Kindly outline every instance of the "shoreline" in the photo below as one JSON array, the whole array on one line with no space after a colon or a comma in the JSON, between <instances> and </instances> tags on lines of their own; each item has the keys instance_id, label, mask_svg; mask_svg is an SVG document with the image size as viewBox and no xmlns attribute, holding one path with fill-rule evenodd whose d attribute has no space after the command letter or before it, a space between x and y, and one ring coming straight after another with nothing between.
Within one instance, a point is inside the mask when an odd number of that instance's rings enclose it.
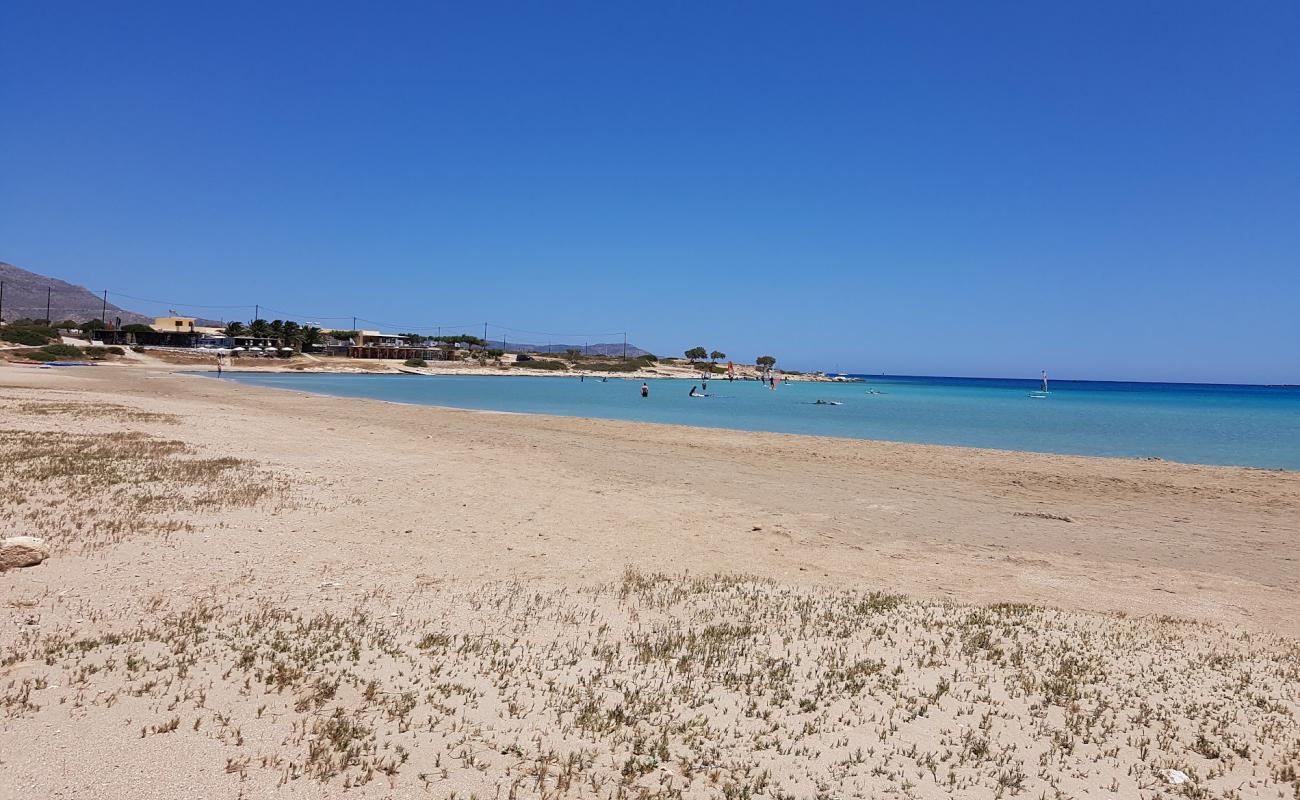
<instances>
[{"instance_id":1,"label":"shoreline","mask_svg":"<svg viewBox=\"0 0 1300 800\"><path fill-rule=\"evenodd\" d=\"M562 530L583 531L592 520L614 521L636 539L670 540L693 530L657 567L749 569L789 580L802 574L785 559L786 549L750 551L750 539L775 545L766 517L781 530L812 578L856 584L885 574L900 591L974 601L1025 600L1078 609L1137 611L1141 607L1257 625L1261 614L1300 635L1300 587L1290 533L1300 516L1300 472L886 441L527 413L503 413L287 391L154 370L0 370L0 392L21 392L24 385L185 415L211 445L235 455L303 465L313 473L336 460L362 507L382 506L365 518L391 513L400 484L385 477L436 469L497 486L505 496L567 497ZM1139 552L1141 567L1104 593L1077 572L1105 575ZM602 543L578 561L615 557L614 572L654 551L628 551ZM475 506L488 519L514 514L493 501ZM1159 575L1172 594L1138 577L1143 571ZM721 524L739 537L726 543L712 538ZM1252 613L1234 609L1246 596L1262 604ZM610 490L620 499L615 507L604 508ZM1248 585L1262 580L1270 587L1262 593ZM934 562L950 567L928 576ZM329 399L329 415L322 415L321 399ZM1193 577L1228 570L1218 578Z\"/></svg>"},{"instance_id":2,"label":"shoreline","mask_svg":"<svg viewBox=\"0 0 1300 800\"><path fill-rule=\"evenodd\" d=\"M1155 456L1123 456L1026 449L869 437L844 436L832 434L780 431L758 428L734 427L595 416L558 414L541 411L519 411L477 408L313 391L288 387L253 384L242 384L272 391L295 392L333 399L368 400L406 406L436 408L441 410L492 413L655 425L686 430L702 430L773 434L835 440L872 442L883 444L949 448L965 450L1109 460L1120 462L1160 463L1197 467L1246 470L1300 475L1300 469L1178 460ZM382 375L392 376L404 373L351 373L288 371L271 373L246 370L238 374L270 374L353 375L364 377ZM438 374L423 377L483 377L475 374ZM513 377L538 377L577 378L575 375L518 375ZM197 370L176 370L176 374L196 374ZM215 375L215 371L203 371L203 375ZM634 382L641 378L620 378Z\"/></svg>"}]
</instances>

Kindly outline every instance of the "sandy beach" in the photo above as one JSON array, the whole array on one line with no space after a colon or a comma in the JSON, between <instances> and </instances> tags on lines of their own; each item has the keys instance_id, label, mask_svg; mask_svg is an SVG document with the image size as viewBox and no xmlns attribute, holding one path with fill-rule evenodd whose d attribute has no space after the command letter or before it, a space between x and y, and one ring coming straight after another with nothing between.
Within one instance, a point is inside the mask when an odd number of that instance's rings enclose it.
<instances>
[{"instance_id":1,"label":"sandy beach","mask_svg":"<svg viewBox=\"0 0 1300 800\"><path fill-rule=\"evenodd\" d=\"M1300 755L1300 553L1300 473L1034 454L416 407L260 389L140 365L52 370L0 365L0 430L5 440L4 535L41 535L52 553L43 565L0 573L5 625L0 635L0 797L633 796L1052 796L1144 796L1195 785L1215 796L1290 797Z\"/></svg>"}]
</instances>

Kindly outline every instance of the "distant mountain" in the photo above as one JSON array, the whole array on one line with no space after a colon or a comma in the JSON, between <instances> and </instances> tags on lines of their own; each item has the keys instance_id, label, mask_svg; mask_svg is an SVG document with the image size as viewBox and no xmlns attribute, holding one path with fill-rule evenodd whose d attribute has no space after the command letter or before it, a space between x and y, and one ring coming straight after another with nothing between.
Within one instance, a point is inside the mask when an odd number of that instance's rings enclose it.
<instances>
[{"instance_id":1,"label":"distant mountain","mask_svg":"<svg viewBox=\"0 0 1300 800\"><path fill-rule=\"evenodd\" d=\"M46 319L48 290L50 322L57 323L67 320L79 322L101 319L101 313L109 324L151 324L156 318L124 309L110 302L105 307L103 298L84 287L26 270L5 262L0 262L0 280L3 284L3 295L0 299L0 321L26 318L35 319ZM200 318L195 321L200 325L221 325L218 321Z\"/></svg>"},{"instance_id":2,"label":"distant mountain","mask_svg":"<svg viewBox=\"0 0 1300 800\"><path fill-rule=\"evenodd\" d=\"M588 355L611 356L618 357L624 355L624 346L623 342L613 343L599 343L586 345L580 344L556 344L542 345L523 343L513 341L489 340L488 347L493 348L507 349L512 352L563 353L571 349L583 351ZM651 353L628 342L626 346L626 354L628 358L634 358Z\"/></svg>"},{"instance_id":3,"label":"distant mountain","mask_svg":"<svg viewBox=\"0 0 1300 800\"><path fill-rule=\"evenodd\" d=\"M86 288L32 272L0 261L0 280L3 284L3 296L0 300L0 318L10 321L23 318L41 319L46 318L48 289L50 320L56 323L68 319L80 322L101 318L105 310L102 297L96 295ZM110 323L120 317L122 324L151 323L153 318L126 310L109 303L105 312Z\"/></svg>"}]
</instances>

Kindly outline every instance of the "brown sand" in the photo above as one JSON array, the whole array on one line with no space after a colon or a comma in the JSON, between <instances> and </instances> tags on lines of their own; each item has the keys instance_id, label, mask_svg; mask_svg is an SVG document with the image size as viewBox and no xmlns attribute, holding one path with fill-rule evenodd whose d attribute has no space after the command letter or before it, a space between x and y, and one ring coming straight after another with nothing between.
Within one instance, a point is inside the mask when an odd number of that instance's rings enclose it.
<instances>
[{"instance_id":1,"label":"brown sand","mask_svg":"<svg viewBox=\"0 0 1300 800\"><path fill-rule=\"evenodd\" d=\"M529 679L518 693L519 710L467 721L485 760L439 782L427 741L420 770L397 765L391 749L328 775L298 777L299 767L254 762L338 735L295 727L288 736L253 709L280 701L234 687L213 653L118 706L122 680L84 674L85 654L65 642L121 628L145 658L175 646L180 619L200 600L222 608L197 615L219 632L255 607L301 640L303 615L399 613L413 653L431 626L456 636L500 622L502 673L567 675L564 669L509 662L506 653L539 658L548 640L590 655L597 642L564 628L565 613L590 615L630 648L645 617L671 627L736 598L692 590L628 617L626 574L740 574L773 581L747 595L789 642L802 636L785 618L801 605L839 607L838 590L898 592L920 601L890 620L899 640L879 655L891 664L946 625L970 618L967 604L1029 603L1063 610L1037 613L1034 638L1047 670L1062 668L1054 637L1098 627L1091 658L1137 664L1143 636L1166 642L1165 615L1211 623L1183 641L1192 650L1230 649L1245 671L1290 668L1300 630L1299 475L1285 472L1017 453L414 407L258 389L144 368L107 366L77 371L0 367L0 431L66 435L68 446L113 432L141 431L209 461L192 470L240 496L189 497L172 512L184 525L168 532L124 531L107 521L127 495L99 496L48 480L20 505L5 500L4 535L45 535L55 555L42 566L0 575L7 624L0 642L18 660L0 668L10 716L0 722L0 797L273 796L331 796L370 768L365 796L486 796L510 790L501 753L503 719L520 719L525 750L567 738L537 715L556 701ZM1016 794L996 773L957 775L944 789L943 772L880 740L859 769L767 767L789 796L890 793L911 796ZM705 766L675 768L671 781L639 760L655 747L629 739L604 742L619 762L569 771L621 775L625 791L710 796L755 785L730 743ZM1268 729L1278 738L1217 773L1203 765L1198 780L1272 780L1265 797L1289 790L1284 764L1300 697L1285 670L1258 689L1288 722ZM248 745L212 728L192 696L194 674L244 722ZM1025 751L1048 732L1027 726L1036 706L1015 706L1015 691L994 703L1016 721L1003 740ZM1154 762L1137 778L1104 751L1115 727L1090 735L1116 765L1096 773L1143 792L1159 782ZM858 701L841 698L832 715L856 748L871 746L850 732L884 724L885 709L851 726L845 716ZM911 731L922 745L961 739L958 708L948 723ZM1065 755L1037 753L1024 767L1035 792L1082 786L1043 779L1039 765ZM966 654L951 676L965 692L980 684L962 640L938 637ZM943 671L919 668L890 691L922 695ZM531 763L530 780L517 795L564 794ZM1167 759L1193 746L1197 730L1185 730L1159 746ZM567 613L569 592L619 582ZM377 680L396 681L412 667L375 662ZM1163 668L1195 683L1205 670L1184 661ZM43 702L13 699L39 674L56 688L26 689ZM517 612L485 613L476 591ZM1143 697L1130 679L1108 702ZM609 797L619 781L612 783L571 793ZM756 730L744 728L745 753L760 751ZM161 513L166 503L155 497L130 507ZM756 668L754 652L718 649ZM1244 651L1233 630L1264 638ZM812 734L780 714L773 727ZM303 692L309 670L280 684ZM324 712L308 703L300 712L323 726ZM469 748L440 729L438 746ZM511 590L538 593L531 611ZM674 705L674 738L689 716ZM840 746L827 721L822 749ZM1124 612L1138 622L1077 612ZM995 639L1008 637L1008 622L994 620ZM153 732L168 725L173 709L184 728ZM537 589L502 590L502 579ZM610 668L633 669L612 654ZM1220 730L1216 747L1236 741Z\"/></svg>"}]
</instances>

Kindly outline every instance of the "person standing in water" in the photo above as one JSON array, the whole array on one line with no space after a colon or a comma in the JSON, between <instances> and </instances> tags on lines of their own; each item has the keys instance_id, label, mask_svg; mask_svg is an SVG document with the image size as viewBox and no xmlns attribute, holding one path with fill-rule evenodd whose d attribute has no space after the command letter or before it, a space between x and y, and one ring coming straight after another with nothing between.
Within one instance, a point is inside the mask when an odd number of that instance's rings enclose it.
<instances>
[{"instance_id":1,"label":"person standing in water","mask_svg":"<svg viewBox=\"0 0 1300 800\"><path fill-rule=\"evenodd\" d=\"M648 384L643 382L640 392L642 398L648 398L649 393Z\"/></svg>"}]
</instances>

